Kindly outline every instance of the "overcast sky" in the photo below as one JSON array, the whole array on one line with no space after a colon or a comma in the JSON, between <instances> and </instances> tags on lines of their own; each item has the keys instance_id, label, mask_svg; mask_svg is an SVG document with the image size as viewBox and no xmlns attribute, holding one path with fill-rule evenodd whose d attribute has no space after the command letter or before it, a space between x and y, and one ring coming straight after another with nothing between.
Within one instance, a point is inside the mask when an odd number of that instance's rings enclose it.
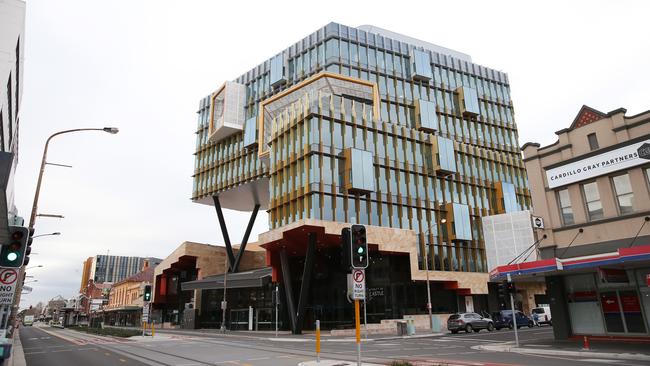
<instances>
[{"instance_id":1,"label":"overcast sky","mask_svg":"<svg viewBox=\"0 0 650 366\"><path fill-rule=\"evenodd\" d=\"M69 128L119 126L119 135L92 132L64 135L51 142L48 161L72 165L73 169L47 166L38 212L65 215L65 219L40 218L36 225L37 235L60 230L62 235L35 239L31 265L44 265L28 272L37 280L32 294L23 297L22 307L59 295L70 297L78 291L83 259L98 254L165 257L183 241L222 244L214 208L190 202L198 101L227 80L231 80L331 21L352 26L371 24L470 54L475 62L509 74L521 144L530 140L546 144L556 141L554 132L569 125L583 103L605 112L624 106L630 115L650 109L650 31L646 23L650 8L643 1L539 1L537 6L527 1L410 1L259 1L71 1L27 0L24 88L21 112L19 165L16 177L16 204L23 217L28 218L45 138L57 131ZM226 210L232 241L240 241L249 214ZM266 213L258 216L251 241L268 228Z\"/></svg>"}]
</instances>

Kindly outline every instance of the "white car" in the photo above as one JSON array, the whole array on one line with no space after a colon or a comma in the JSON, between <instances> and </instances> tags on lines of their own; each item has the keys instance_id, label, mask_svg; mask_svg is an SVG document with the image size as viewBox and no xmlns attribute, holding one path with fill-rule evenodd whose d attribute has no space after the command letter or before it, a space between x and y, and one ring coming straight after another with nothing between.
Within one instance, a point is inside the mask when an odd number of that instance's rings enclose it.
<instances>
[{"instance_id":1,"label":"white car","mask_svg":"<svg viewBox=\"0 0 650 366\"><path fill-rule=\"evenodd\" d=\"M531 318L535 323L535 318L537 318L537 324L541 325L542 324L548 324L552 326L552 317L551 312L549 307L537 307L532 309L531 314Z\"/></svg>"}]
</instances>

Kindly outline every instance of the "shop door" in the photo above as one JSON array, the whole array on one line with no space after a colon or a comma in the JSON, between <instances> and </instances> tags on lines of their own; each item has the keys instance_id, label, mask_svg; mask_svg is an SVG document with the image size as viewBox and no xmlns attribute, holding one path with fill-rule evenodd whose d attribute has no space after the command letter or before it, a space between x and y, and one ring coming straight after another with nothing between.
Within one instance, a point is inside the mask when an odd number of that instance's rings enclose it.
<instances>
[{"instance_id":1,"label":"shop door","mask_svg":"<svg viewBox=\"0 0 650 366\"><path fill-rule=\"evenodd\" d=\"M620 305L618 300L617 291L610 291L606 292L601 292L600 297L602 309L606 326L606 331L610 333L624 333L625 331Z\"/></svg>"},{"instance_id":2,"label":"shop door","mask_svg":"<svg viewBox=\"0 0 650 366\"><path fill-rule=\"evenodd\" d=\"M639 299L637 292L633 290L628 290L626 291L619 291L621 305L624 316L626 328L628 333L647 333Z\"/></svg>"},{"instance_id":3,"label":"shop door","mask_svg":"<svg viewBox=\"0 0 650 366\"><path fill-rule=\"evenodd\" d=\"M249 309L234 309L230 311L230 318L231 330L248 330L249 314Z\"/></svg>"},{"instance_id":4,"label":"shop door","mask_svg":"<svg viewBox=\"0 0 650 366\"><path fill-rule=\"evenodd\" d=\"M608 334L609 333L646 333L646 328L638 295L635 290L621 290L613 291L601 292L600 296L603 313Z\"/></svg>"}]
</instances>

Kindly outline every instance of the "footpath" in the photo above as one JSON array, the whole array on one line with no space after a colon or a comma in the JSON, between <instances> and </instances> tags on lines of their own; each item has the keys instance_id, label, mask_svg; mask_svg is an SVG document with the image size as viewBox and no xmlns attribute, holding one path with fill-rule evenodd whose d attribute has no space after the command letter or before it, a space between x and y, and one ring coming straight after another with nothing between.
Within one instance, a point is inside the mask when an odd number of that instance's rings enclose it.
<instances>
[{"instance_id":1,"label":"footpath","mask_svg":"<svg viewBox=\"0 0 650 366\"><path fill-rule=\"evenodd\" d=\"M479 350L498 352L511 352L515 353L554 356L586 357L593 359L626 360L643 361L650 361L650 339L646 342L623 341L609 340L589 340L589 349L583 349L583 340L577 340L557 341L553 339L548 339L540 340L539 339L532 341L526 341L520 342L520 346L516 347L514 342L483 344L471 347L474 349Z\"/></svg>"}]
</instances>

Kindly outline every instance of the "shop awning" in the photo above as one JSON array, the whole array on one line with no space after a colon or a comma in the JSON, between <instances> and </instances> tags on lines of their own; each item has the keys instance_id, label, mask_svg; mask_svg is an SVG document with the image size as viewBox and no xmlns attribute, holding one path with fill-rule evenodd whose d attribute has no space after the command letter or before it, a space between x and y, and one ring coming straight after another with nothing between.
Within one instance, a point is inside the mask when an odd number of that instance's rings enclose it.
<instances>
[{"instance_id":1,"label":"shop awning","mask_svg":"<svg viewBox=\"0 0 650 366\"><path fill-rule=\"evenodd\" d=\"M271 266L266 268L258 269L244 272L228 273L226 281L227 281L227 289L236 288L257 288L262 287L268 283L271 280L272 270ZM183 290L208 289L223 289L224 285L224 275L218 275L216 276L210 276L200 280L190 281L182 283L180 288Z\"/></svg>"},{"instance_id":2,"label":"shop awning","mask_svg":"<svg viewBox=\"0 0 650 366\"><path fill-rule=\"evenodd\" d=\"M650 263L650 245L627 248L620 248L615 252L579 257L561 259L557 258L548 259L501 266L494 269L490 272L490 277L491 281L497 281L506 280L508 273L514 279L524 279L530 276L539 276L554 275L584 269L596 268L602 266L620 266Z\"/></svg>"}]
</instances>

